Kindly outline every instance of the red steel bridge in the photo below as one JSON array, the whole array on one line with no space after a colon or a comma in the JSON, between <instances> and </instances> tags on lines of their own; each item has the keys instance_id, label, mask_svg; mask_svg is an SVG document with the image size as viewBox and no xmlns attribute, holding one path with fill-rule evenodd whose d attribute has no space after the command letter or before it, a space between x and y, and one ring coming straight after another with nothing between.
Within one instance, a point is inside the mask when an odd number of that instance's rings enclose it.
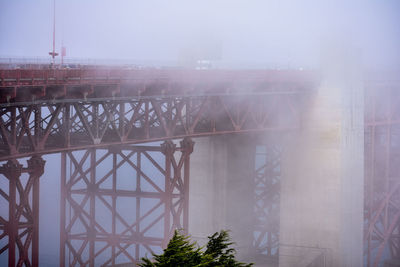
<instances>
[{"instance_id":1,"label":"red steel bridge","mask_svg":"<svg viewBox=\"0 0 400 267\"><path fill-rule=\"evenodd\" d=\"M150 253L157 247L164 247L175 228L188 228L188 207L190 156L194 148L193 137L234 134L253 136L267 132L295 132L302 127L302 110L314 93L320 79L319 72L287 70L239 70L130 69L106 67L83 67L75 69L0 69L0 177L6 181L0 189L1 208L0 227L1 253L8 253L8 266L38 266L39 246L39 180L44 171L45 162L41 156L52 153L61 153L61 208L60 265L77 266L114 265L121 254L134 264L146 252ZM369 76L365 83L365 259L367 266L377 266L386 258L400 257L400 181L399 177L400 155L400 88L389 81ZM275 165L280 165L280 148L274 148L254 170L254 252L277 259L279 242L279 172ZM122 168L129 168L135 175L135 186L131 188L120 187L118 181ZM120 199L132 199L132 214L128 215L119 209ZM106 223L95 214L99 202L110 215L110 221ZM162 142L160 146L144 145L151 142ZM148 175L148 168L158 174ZM180 140L179 144L173 143L174 138Z\"/></svg>"}]
</instances>

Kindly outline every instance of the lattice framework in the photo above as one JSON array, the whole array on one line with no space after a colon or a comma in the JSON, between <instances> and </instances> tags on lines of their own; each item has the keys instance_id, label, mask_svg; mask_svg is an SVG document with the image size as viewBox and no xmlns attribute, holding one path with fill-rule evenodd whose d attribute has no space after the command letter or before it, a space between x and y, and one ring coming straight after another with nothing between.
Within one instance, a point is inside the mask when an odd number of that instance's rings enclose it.
<instances>
[{"instance_id":1,"label":"lattice framework","mask_svg":"<svg viewBox=\"0 0 400 267\"><path fill-rule=\"evenodd\" d=\"M189 139L184 139L178 147L170 141L166 141L160 146L123 146L111 147L107 150L90 149L77 152L62 153L62 190L61 247L61 259L60 266L83 266L112 265L125 262L137 263L145 254L149 255L156 250L166 246L175 229L187 229L188 221L189 156L193 149L193 142ZM70 169L66 168L69 162Z\"/></svg>"}]
</instances>

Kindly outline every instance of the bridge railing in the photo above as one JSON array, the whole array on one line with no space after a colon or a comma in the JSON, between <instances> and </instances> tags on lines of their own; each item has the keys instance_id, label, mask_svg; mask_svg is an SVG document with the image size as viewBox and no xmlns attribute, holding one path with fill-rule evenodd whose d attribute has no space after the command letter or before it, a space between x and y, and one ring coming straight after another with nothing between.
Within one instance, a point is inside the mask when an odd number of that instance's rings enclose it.
<instances>
[{"instance_id":1,"label":"bridge railing","mask_svg":"<svg viewBox=\"0 0 400 267\"><path fill-rule=\"evenodd\" d=\"M38 78L48 83L49 79L58 80L63 83L70 79L89 80L93 82L99 79L109 79L111 78L125 80L145 80L158 81L166 79L172 82L203 83L226 83L230 82L249 83L271 83L300 84L314 82L317 80L318 76L316 72L306 71L282 70L243 70L239 71L229 70L201 70L179 69L167 70L169 69L136 69L112 67L100 68L85 67L81 68L45 69L5 69L0 67L0 86L18 86L21 80L34 82L32 81Z\"/></svg>"}]
</instances>

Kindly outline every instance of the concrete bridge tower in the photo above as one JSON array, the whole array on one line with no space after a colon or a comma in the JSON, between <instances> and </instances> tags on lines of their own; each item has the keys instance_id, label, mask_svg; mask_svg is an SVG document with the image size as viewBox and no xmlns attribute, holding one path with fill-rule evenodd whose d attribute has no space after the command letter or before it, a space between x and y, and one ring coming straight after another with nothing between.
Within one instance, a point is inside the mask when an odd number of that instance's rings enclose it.
<instances>
[{"instance_id":1,"label":"concrete bridge tower","mask_svg":"<svg viewBox=\"0 0 400 267\"><path fill-rule=\"evenodd\" d=\"M296 266L362 266L363 260L364 142L364 108L363 87L360 67L351 52L345 49L337 49L324 59L321 70L321 82L311 100L306 104L300 130L279 141L283 147L281 164L279 248L279 266L285 267ZM255 261L251 249L253 244L254 180L254 158L257 142L255 138L248 136L221 136L196 139L196 148L191 157L191 169L189 231L194 238L203 237L222 229L230 229L241 259ZM275 142L265 136L263 142ZM277 266L277 262L272 262L269 266Z\"/></svg>"}]
</instances>

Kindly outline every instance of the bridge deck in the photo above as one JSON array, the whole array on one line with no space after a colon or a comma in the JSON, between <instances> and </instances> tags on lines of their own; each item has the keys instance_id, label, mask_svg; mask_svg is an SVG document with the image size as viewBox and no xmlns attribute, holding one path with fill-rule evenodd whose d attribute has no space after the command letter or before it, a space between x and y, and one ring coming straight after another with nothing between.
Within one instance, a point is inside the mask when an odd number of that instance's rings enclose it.
<instances>
[{"instance_id":1,"label":"bridge deck","mask_svg":"<svg viewBox=\"0 0 400 267\"><path fill-rule=\"evenodd\" d=\"M97 69L32 69L0 70L0 160L36 154L43 154L69 150L123 144L139 143L176 138L243 132L298 129L300 123L299 116L303 95L312 90L317 83L316 72L265 70L240 71L214 70L160 70L156 69L132 70L117 68Z\"/></svg>"},{"instance_id":2,"label":"bridge deck","mask_svg":"<svg viewBox=\"0 0 400 267\"><path fill-rule=\"evenodd\" d=\"M82 68L80 69L28 69L0 70L0 103L28 102L42 100L77 99L116 97L135 97L169 95L193 95L216 94L251 93L276 92L289 91L296 92L308 89L317 81L315 72L307 71L250 70L249 71L219 70L150 69L136 69L132 70L120 68Z\"/></svg>"}]
</instances>

